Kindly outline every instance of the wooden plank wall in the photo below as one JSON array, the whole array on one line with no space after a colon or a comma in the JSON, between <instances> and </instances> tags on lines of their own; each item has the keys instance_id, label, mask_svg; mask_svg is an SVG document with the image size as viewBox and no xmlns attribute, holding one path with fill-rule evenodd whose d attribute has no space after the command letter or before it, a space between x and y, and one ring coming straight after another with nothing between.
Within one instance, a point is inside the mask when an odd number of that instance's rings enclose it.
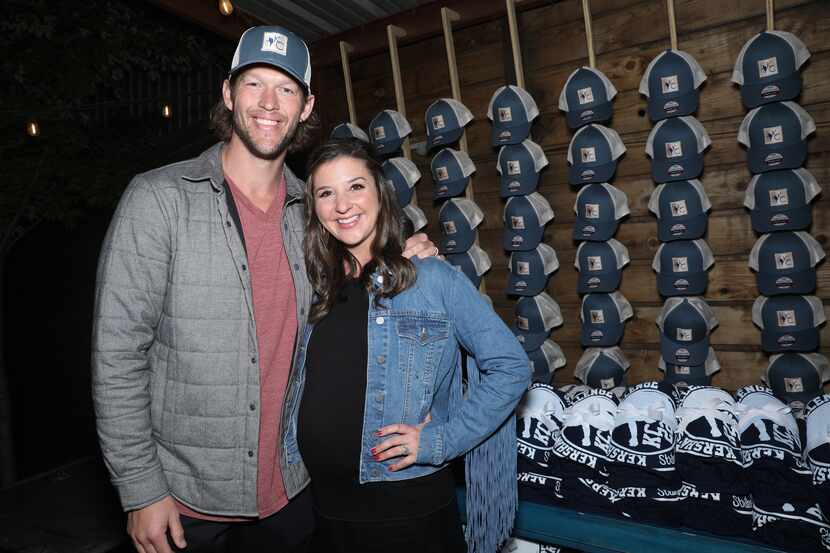
<instances>
[{"instance_id":1,"label":"wooden plank wall","mask_svg":"<svg viewBox=\"0 0 830 553\"><path fill-rule=\"evenodd\" d=\"M729 81L734 62L743 43L765 27L764 0L675 0L679 47L697 58L707 74L697 115L714 142L706 154L702 181L713 205L706 238L716 257L706 297L721 322L711 338L723 368L713 383L730 390L759 381L768 359L759 349L760 331L751 323L751 305L758 294L754 274L747 266L748 254L756 238L742 200L750 175L745 165L745 152L735 138L745 112L737 88ZM622 346L631 363L629 383L658 378L658 330L654 322L662 304L650 264L658 246L656 221L646 208L653 187L644 146L651 125L637 87L646 66L669 43L664 1L652 0L592 0L593 26L597 65L618 88L612 124L628 147L612 183L627 193L632 210L615 237L629 248L632 262L625 270L621 290L635 307L635 318L628 322ZM559 3L535 5L518 13L527 84L542 113L533 126L532 138L544 148L551 165L543 171L539 190L553 206L557 218L547 228L545 240L556 249L561 266L551 279L547 291L560 303L566 323L552 334L568 356L568 364L556 373L557 384L573 382L573 369L582 351L579 342L579 301L573 264L576 247L570 236L576 191L567 184L566 150L571 135L557 101L567 76L587 59L580 0L564 0ZM498 17L456 30L455 35L463 101L476 117L467 130L470 153L478 169L474 176L475 200L487 215L479 230L480 241L494 262L485 282L497 312L511 322L514 299L504 295L507 257L501 247L503 202L499 196L495 150L489 145L490 125L485 113L492 93L501 85L514 82L506 15L502 11ZM809 167L826 190L814 203L812 233L827 250L830 229L830 3L823 0L777 0L776 28L797 34L813 54L803 69L804 90L800 102L814 118L818 129L809 142ZM415 143L424 139L424 110L434 99L451 96L443 38L433 36L404 43L400 50L407 109ZM351 66L359 124L365 129L376 112L396 106L388 52L362 57L356 51ZM318 104L325 131L348 117L341 70L337 65L316 68ZM429 218L428 234L437 242L437 207L432 203L429 157L414 157L424 177L417 187L420 206ZM830 319L830 262L820 265L818 294ZM416 9L411 17L434 18L440 26L440 3ZM822 331L822 352L830 355L830 328Z\"/></svg>"}]
</instances>

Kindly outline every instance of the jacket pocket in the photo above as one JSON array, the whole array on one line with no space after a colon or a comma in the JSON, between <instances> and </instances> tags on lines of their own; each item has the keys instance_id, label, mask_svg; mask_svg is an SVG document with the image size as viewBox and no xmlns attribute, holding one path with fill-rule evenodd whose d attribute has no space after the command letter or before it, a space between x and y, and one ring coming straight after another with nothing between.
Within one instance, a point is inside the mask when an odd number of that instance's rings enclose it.
<instances>
[{"instance_id":1,"label":"jacket pocket","mask_svg":"<svg viewBox=\"0 0 830 553\"><path fill-rule=\"evenodd\" d=\"M404 393L403 420L417 423L421 414L430 404L434 390L438 366L450 335L450 321L431 318L404 317L396 321L396 328L398 339L398 368L403 377Z\"/></svg>"}]
</instances>

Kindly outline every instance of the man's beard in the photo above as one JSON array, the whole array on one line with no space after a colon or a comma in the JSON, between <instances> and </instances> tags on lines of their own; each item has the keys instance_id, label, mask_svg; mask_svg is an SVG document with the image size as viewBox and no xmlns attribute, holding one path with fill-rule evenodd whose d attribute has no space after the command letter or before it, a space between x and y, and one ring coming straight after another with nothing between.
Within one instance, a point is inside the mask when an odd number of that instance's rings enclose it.
<instances>
[{"instance_id":1,"label":"man's beard","mask_svg":"<svg viewBox=\"0 0 830 553\"><path fill-rule=\"evenodd\" d=\"M242 114L238 112L234 111L232 119L233 123L233 131L245 145L251 154L261 159L268 160L273 160L278 158L288 149L295 139L298 130L299 122L299 117L292 122L281 141L273 148L266 150L263 149L254 142L247 129L242 122Z\"/></svg>"}]
</instances>

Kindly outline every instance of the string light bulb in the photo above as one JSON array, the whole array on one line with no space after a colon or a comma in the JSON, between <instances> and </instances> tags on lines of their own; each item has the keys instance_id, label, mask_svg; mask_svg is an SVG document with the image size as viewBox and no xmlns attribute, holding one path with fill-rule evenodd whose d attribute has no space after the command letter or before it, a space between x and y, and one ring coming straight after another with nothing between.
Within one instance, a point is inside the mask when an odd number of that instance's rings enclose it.
<instances>
[{"instance_id":1,"label":"string light bulb","mask_svg":"<svg viewBox=\"0 0 830 553\"><path fill-rule=\"evenodd\" d=\"M162 116L166 119L170 119L172 116L172 109L170 105L168 104L164 104L162 110Z\"/></svg>"},{"instance_id":2,"label":"string light bulb","mask_svg":"<svg viewBox=\"0 0 830 553\"><path fill-rule=\"evenodd\" d=\"M221 14L225 16L229 16L233 13L234 9L233 3L229 0L219 0L218 4L218 8Z\"/></svg>"},{"instance_id":3,"label":"string light bulb","mask_svg":"<svg viewBox=\"0 0 830 553\"><path fill-rule=\"evenodd\" d=\"M40 135L40 128L39 124L36 120L32 120L27 123L26 128L27 134L32 137L36 137Z\"/></svg>"}]
</instances>

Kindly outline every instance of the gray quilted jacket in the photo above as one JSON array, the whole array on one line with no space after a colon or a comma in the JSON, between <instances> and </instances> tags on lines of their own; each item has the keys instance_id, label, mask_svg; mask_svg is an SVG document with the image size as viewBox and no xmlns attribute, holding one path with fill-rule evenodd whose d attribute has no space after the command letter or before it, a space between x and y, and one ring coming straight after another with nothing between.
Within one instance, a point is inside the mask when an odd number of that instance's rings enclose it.
<instances>
[{"instance_id":1,"label":"gray quilted jacket","mask_svg":"<svg viewBox=\"0 0 830 553\"><path fill-rule=\"evenodd\" d=\"M257 516L257 471L260 401L258 354L250 278L238 214L224 182L220 143L196 158L137 175L125 191L108 230L99 260L93 332L92 387L101 450L125 510L138 509L169 495L208 515ZM304 211L302 182L285 167L287 190L284 212L284 245L294 278L298 321L305 321L312 295L306 276L302 250ZM291 498L308 484L308 474L300 461L289 464L283 451L281 461L285 489ZM293 366L285 399L297 397L295 370ZM293 406L283 401L282 436Z\"/></svg>"}]
</instances>

